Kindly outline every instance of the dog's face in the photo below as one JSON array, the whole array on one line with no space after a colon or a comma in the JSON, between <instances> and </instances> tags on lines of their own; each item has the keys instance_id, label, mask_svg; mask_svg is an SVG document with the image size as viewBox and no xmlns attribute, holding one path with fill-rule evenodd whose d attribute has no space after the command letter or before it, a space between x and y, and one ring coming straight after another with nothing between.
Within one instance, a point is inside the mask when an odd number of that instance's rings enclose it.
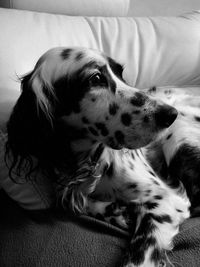
<instances>
[{"instance_id":1,"label":"dog's face","mask_svg":"<svg viewBox=\"0 0 200 267\"><path fill-rule=\"evenodd\" d=\"M171 125L176 118L177 112L175 109L162 103L159 103L137 89L129 86L123 80L122 75L123 67L110 58L99 52L91 49L81 48L55 48L50 50L40 58L34 70L28 80L29 86L34 92L39 106L54 119L61 120L65 124L67 129L75 129L81 133L81 137L88 138L94 142L101 142L115 149L119 149L123 147L135 149L144 146L153 140L159 131Z\"/></svg>"}]
</instances>

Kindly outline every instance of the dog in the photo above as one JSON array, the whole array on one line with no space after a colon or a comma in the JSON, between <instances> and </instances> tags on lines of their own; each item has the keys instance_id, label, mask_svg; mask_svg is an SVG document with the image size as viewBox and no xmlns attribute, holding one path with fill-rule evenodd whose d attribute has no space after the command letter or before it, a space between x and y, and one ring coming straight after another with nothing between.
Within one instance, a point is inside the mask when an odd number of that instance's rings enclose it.
<instances>
[{"instance_id":1,"label":"dog","mask_svg":"<svg viewBox=\"0 0 200 267\"><path fill-rule=\"evenodd\" d=\"M188 136L190 121L186 115L183 102L174 99L172 89L171 94L159 92L155 87L142 91L126 84L122 76L123 67L113 59L98 51L86 48L72 48L58 47L48 51L37 61L34 70L21 79L22 92L12 112L7 125L8 135L8 141L6 147L6 158L10 163L10 177L14 179L23 174L27 180L35 169L42 169L44 173L51 181L56 183L58 198L63 207L72 211L76 214L87 214L118 226L129 231L131 237L129 245L119 265L125 267L153 267L164 266L168 260L166 252L172 250L174 237L178 234L180 224L190 216L190 203L195 204L198 189L194 195L188 176L194 175L186 163L195 149L195 144L199 141L197 131L200 115L193 118L195 126L193 132ZM196 184L196 175L192 181Z\"/></svg>"}]
</instances>

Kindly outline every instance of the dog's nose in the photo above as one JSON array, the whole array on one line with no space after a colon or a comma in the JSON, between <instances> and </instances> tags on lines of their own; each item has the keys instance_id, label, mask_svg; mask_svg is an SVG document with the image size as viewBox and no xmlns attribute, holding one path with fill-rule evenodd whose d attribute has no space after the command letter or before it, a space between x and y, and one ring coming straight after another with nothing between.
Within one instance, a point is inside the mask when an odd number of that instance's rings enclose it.
<instances>
[{"instance_id":1,"label":"dog's nose","mask_svg":"<svg viewBox=\"0 0 200 267\"><path fill-rule=\"evenodd\" d=\"M155 118L156 122L159 127L166 128L168 127L174 122L178 115L178 113L176 109L168 105L161 105L163 106L159 106L155 114Z\"/></svg>"}]
</instances>

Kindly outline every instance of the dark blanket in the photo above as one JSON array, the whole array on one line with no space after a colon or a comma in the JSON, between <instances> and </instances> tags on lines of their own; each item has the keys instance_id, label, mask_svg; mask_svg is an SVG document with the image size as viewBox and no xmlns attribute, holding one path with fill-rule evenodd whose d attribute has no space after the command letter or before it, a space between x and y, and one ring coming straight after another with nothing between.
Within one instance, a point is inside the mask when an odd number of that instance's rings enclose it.
<instances>
[{"instance_id":1,"label":"dark blanket","mask_svg":"<svg viewBox=\"0 0 200 267\"><path fill-rule=\"evenodd\" d=\"M124 249L127 244L128 237L127 233L117 228L85 216L78 219L72 216L49 212L36 213L32 213L25 211L17 206L13 201L8 198L2 190L0 192L0 207L1 211L0 224L0 267L7 267L30 267L34 266L49 267L117 267L119 263ZM170 260L175 266L190 267L200 267L200 219L189 219L183 226L180 233L175 240L175 247L174 251L170 256Z\"/></svg>"}]
</instances>

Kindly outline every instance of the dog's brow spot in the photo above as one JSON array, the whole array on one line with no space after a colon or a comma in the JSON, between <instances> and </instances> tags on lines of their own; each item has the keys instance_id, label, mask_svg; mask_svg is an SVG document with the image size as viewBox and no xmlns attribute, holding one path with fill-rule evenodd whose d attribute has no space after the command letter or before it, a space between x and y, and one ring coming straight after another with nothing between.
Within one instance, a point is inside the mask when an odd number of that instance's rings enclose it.
<instances>
[{"instance_id":1,"label":"dog's brow spot","mask_svg":"<svg viewBox=\"0 0 200 267\"><path fill-rule=\"evenodd\" d=\"M149 122L149 118L146 114L143 119L144 123L148 123Z\"/></svg>"},{"instance_id":2,"label":"dog's brow spot","mask_svg":"<svg viewBox=\"0 0 200 267\"><path fill-rule=\"evenodd\" d=\"M134 96L131 98L130 102L132 105L140 107L144 105L147 99L147 98L144 94L137 92L136 92Z\"/></svg>"},{"instance_id":3,"label":"dog's brow spot","mask_svg":"<svg viewBox=\"0 0 200 267\"><path fill-rule=\"evenodd\" d=\"M86 124L89 124L89 121L86 117L82 117L82 122Z\"/></svg>"},{"instance_id":4,"label":"dog's brow spot","mask_svg":"<svg viewBox=\"0 0 200 267\"><path fill-rule=\"evenodd\" d=\"M78 52L76 55L75 60L78 61L79 61L84 57L84 53L82 52Z\"/></svg>"},{"instance_id":5,"label":"dog's brow spot","mask_svg":"<svg viewBox=\"0 0 200 267\"><path fill-rule=\"evenodd\" d=\"M108 130L105 125L104 123L95 123L96 126L100 131L103 136L107 136L109 134Z\"/></svg>"},{"instance_id":6,"label":"dog's brow spot","mask_svg":"<svg viewBox=\"0 0 200 267\"><path fill-rule=\"evenodd\" d=\"M114 101L113 103L109 105L109 111L110 115L115 115L116 114L118 109L119 109L119 107Z\"/></svg>"},{"instance_id":7,"label":"dog's brow spot","mask_svg":"<svg viewBox=\"0 0 200 267\"><path fill-rule=\"evenodd\" d=\"M121 120L124 125L126 126L130 126L131 122L131 115L128 113L123 113L121 116Z\"/></svg>"},{"instance_id":8,"label":"dog's brow spot","mask_svg":"<svg viewBox=\"0 0 200 267\"><path fill-rule=\"evenodd\" d=\"M61 57L65 60L67 60L71 54L72 50L73 49L68 48L66 49L64 49L61 53Z\"/></svg>"},{"instance_id":9,"label":"dog's brow spot","mask_svg":"<svg viewBox=\"0 0 200 267\"><path fill-rule=\"evenodd\" d=\"M170 133L166 138L166 140L168 140L172 137L172 133Z\"/></svg>"},{"instance_id":10,"label":"dog's brow spot","mask_svg":"<svg viewBox=\"0 0 200 267\"><path fill-rule=\"evenodd\" d=\"M120 131L119 130L115 132L115 137L116 139L119 144L124 144L124 134Z\"/></svg>"},{"instance_id":11,"label":"dog's brow spot","mask_svg":"<svg viewBox=\"0 0 200 267\"><path fill-rule=\"evenodd\" d=\"M98 136L99 135L97 131L92 127L88 127L88 129L94 136Z\"/></svg>"},{"instance_id":12,"label":"dog's brow spot","mask_svg":"<svg viewBox=\"0 0 200 267\"><path fill-rule=\"evenodd\" d=\"M94 102L96 101L96 98L91 98L91 101Z\"/></svg>"},{"instance_id":13,"label":"dog's brow spot","mask_svg":"<svg viewBox=\"0 0 200 267\"><path fill-rule=\"evenodd\" d=\"M198 122L200 122L200 117L198 116L194 116L195 120Z\"/></svg>"}]
</instances>

